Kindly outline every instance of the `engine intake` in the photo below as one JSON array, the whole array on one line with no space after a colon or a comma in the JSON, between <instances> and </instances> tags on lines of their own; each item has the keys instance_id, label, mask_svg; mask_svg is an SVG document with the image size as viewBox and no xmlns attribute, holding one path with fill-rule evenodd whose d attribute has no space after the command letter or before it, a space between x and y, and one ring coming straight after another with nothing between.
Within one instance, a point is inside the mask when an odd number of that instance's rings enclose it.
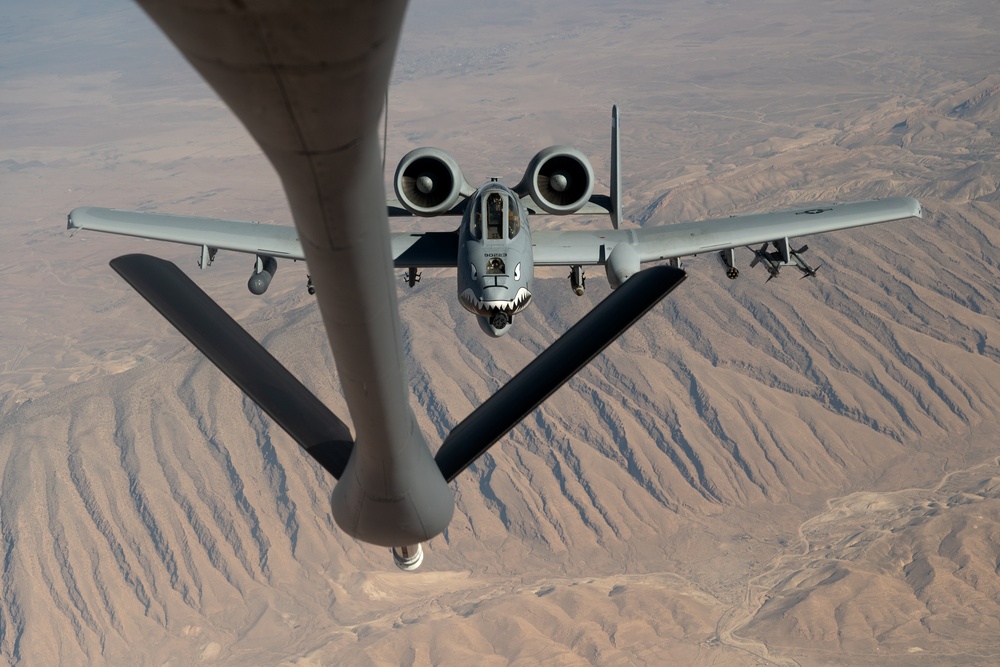
<instances>
[{"instance_id":1,"label":"engine intake","mask_svg":"<svg viewBox=\"0 0 1000 667\"><path fill-rule=\"evenodd\" d=\"M548 213L558 215L574 213L589 201L594 187L594 175L592 167L585 155L578 150L568 146L552 146L541 151L533 157L521 180L513 190L523 197L527 193L541 209Z\"/></svg>"},{"instance_id":2,"label":"engine intake","mask_svg":"<svg viewBox=\"0 0 1000 667\"><path fill-rule=\"evenodd\" d=\"M419 216L431 216L444 214L456 205L461 195L472 195L473 189L466 181L456 161L448 154L440 149L425 147L408 152L401 160L395 172L394 187L397 198L408 211Z\"/></svg>"}]
</instances>

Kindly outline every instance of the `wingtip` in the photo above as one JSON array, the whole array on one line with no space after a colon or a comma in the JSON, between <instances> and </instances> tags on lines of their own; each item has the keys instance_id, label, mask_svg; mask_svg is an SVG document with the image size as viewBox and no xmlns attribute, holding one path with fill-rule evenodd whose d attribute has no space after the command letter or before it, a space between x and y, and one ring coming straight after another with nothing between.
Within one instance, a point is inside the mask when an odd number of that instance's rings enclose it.
<instances>
[{"instance_id":1,"label":"wingtip","mask_svg":"<svg viewBox=\"0 0 1000 667\"><path fill-rule=\"evenodd\" d=\"M67 230L82 229L82 225L78 223L77 219L79 216L85 209L77 207L70 211L67 216Z\"/></svg>"},{"instance_id":2,"label":"wingtip","mask_svg":"<svg viewBox=\"0 0 1000 667\"><path fill-rule=\"evenodd\" d=\"M908 205L910 209L912 217L922 218L922 206L916 198L907 196L902 198Z\"/></svg>"}]
</instances>

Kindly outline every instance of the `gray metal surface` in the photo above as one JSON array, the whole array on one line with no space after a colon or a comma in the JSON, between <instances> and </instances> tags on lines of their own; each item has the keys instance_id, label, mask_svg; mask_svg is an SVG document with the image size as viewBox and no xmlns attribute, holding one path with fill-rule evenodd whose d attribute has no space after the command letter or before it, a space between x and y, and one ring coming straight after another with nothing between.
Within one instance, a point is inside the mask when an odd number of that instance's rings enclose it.
<instances>
[{"instance_id":1,"label":"gray metal surface","mask_svg":"<svg viewBox=\"0 0 1000 667\"><path fill-rule=\"evenodd\" d=\"M786 237L793 238L921 216L920 202L908 196L879 200L831 205L818 205L780 212L756 214L640 228L602 231L558 230L537 230L533 232L535 265L603 264L616 244L626 242L634 246L642 263L686 256L768 242Z\"/></svg>"},{"instance_id":2,"label":"gray metal surface","mask_svg":"<svg viewBox=\"0 0 1000 667\"><path fill-rule=\"evenodd\" d=\"M356 444L344 475L335 487L332 510L337 523L348 533L367 542L389 546L419 543L445 530L454 508L451 492L434 462L409 405L377 127L405 10L404 0L349 2L262 0L238 4L225 0L139 0L146 11L246 126L281 177L309 269L356 433Z\"/></svg>"},{"instance_id":3,"label":"gray metal surface","mask_svg":"<svg viewBox=\"0 0 1000 667\"><path fill-rule=\"evenodd\" d=\"M96 207L81 207L69 212L67 228L71 230L87 230L238 252L301 260L305 258L296 228L292 227L251 222L122 210ZM427 232L423 233L395 233L391 235L391 253L396 267L446 268L455 266L458 252L458 232Z\"/></svg>"},{"instance_id":4,"label":"gray metal surface","mask_svg":"<svg viewBox=\"0 0 1000 667\"><path fill-rule=\"evenodd\" d=\"M234 320L174 264L148 255L134 254L115 258L111 263L112 268L120 275L284 430L335 478L341 477L348 461L353 443L349 428Z\"/></svg>"},{"instance_id":5,"label":"gray metal surface","mask_svg":"<svg viewBox=\"0 0 1000 667\"><path fill-rule=\"evenodd\" d=\"M642 263L758 244L788 237L793 238L921 216L920 202L908 196L879 200L800 208L795 210L618 230L532 230L533 258L536 265L603 265L616 244L626 242L634 246ZM69 227L245 252L300 259L304 256L293 228L247 222L135 212L87 207L76 209L70 213ZM417 267L444 268L456 266L459 234L451 232L391 233L391 254L397 268Z\"/></svg>"},{"instance_id":6,"label":"gray metal surface","mask_svg":"<svg viewBox=\"0 0 1000 667\"><path fill-rule=\"evenodd\" d=\"M81 207L70 212L67 225L69 229L98 231L107 233L200 246L207 246L211 248L302 260L304 256L296 229L292 227L249 222L120 210L94 207Z\"/></svg>"},{"instance_id":7,"label":"gray metal surface","mask_svg":"<svg viewBox=\"0 0 1000 667\"><path fill-rule=\"evenodd\" d=\"M451 266L463 253L455 233L389 234L377 125L405 11L405 0L350 2L266 0L138 0L144 8L247 127L281 177L296 228L89 208L72 211L68 226L201 245L203 260L219 248L272 257L306 258L356 434L348 461L331 466L342 472L331 502L334 518L348 534L368 542L388 546L415 545L444 531L453 513L453 496L419 429L409 404L393 264L404 266ZM610 264L617 281L628 276L642 263L918 216L921 208L911 197L884 200L626 230L536 232L519 265L526 275L532 263L567 265ZM498 428L521 418L508 388L493 405L498 415L477 417L452 440L481 441L481 430ZM578 212L618 213L620 170L612 173L614 197L591 195ZM587 350L576 334L547 359L575 364L574 349ZM448 445L449 477L472 458L454 455ZM618 163L617 117L614 113L613 162ZM586 196L581 195L565 208L575 208ZM219 353L221 366L233 360ZM527 210L521 220L527 232Z\"/></svg>"},{"instance_id":8,"label":"gray metal surface","mask_svg":"<svg viewBox=\"0 0 1000 667\"><path fill-rule=\"evenodd\" d=\"M685 279L685 271L660 265L638 273L603 301L450 432L435 457L443 475L449 482L477 459L532 411Z\"/></svg>"}]
</instances>

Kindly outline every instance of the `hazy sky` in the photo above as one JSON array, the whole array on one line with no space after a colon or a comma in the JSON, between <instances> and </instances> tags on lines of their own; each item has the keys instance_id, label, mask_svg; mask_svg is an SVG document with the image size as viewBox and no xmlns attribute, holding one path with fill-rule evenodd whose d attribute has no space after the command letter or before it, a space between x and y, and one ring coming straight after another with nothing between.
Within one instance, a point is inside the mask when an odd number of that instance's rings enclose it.
<instances>
[{"instance_id":1,"label":"hazy sky","mask_svg":"<svg viewBox=\"0 0 1000 667\"><path fill-rule=\"evenodd\" d=\"M104 69L134 68L149 60L172 56L172 49L162 40L157 29L133 3L116 0L90 0L84 4L68 0L48 0L41 2L26 0L12 0L4 3L0 15L0 79L42 74L67 76Z\"/></svg>"},{"instance_id":2,"label":"hazy sky","mask_svg":"<svg viewBox=\"0 0 1000 667\"><path fill-rule=\"evenodd\" d=\"M149 73L150 66L165 64L164 59L182 60L155 25L134 2L119 0L92 0L82 3L71 0L5 0L0 8L0 81L35 75L71 76L105 70L124 71L138 74ZM456 26L482 24L493 26L485 35L498 33L502 36L506 30L495 30L500 24L530 20L534 13L529 6L516 7L506 4L502 11L485 6L453 6L440 0L418 0L411 2L406 31L415 39L433 32L456 29L452 41L459 42L475 39L481 45L485 34L470 30L458 31ZM404 36L403 49L411 41ZM5 94L0 103L9 102Z\"/></svg>"}]
</instances>

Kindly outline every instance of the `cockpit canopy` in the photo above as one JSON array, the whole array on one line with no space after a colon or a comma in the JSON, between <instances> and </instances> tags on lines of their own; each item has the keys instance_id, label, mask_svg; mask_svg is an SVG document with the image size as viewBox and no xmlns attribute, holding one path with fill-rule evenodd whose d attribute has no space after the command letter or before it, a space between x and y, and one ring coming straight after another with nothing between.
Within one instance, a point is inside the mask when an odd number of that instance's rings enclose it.
<instances>
[{"instance_id":1,"label":"cockpit canopy","mask_svg":"<svg viewBox=\"0 0 1000 667\"><path fill-rule=\"evenodd\" d=\"M470 224L470 232L473 238L480 240L494 240L513 239L520 231L520 211L518 202L515 195L509 189L501 188L485 188L471 201Z\"/></svg>"}]
</instances>

